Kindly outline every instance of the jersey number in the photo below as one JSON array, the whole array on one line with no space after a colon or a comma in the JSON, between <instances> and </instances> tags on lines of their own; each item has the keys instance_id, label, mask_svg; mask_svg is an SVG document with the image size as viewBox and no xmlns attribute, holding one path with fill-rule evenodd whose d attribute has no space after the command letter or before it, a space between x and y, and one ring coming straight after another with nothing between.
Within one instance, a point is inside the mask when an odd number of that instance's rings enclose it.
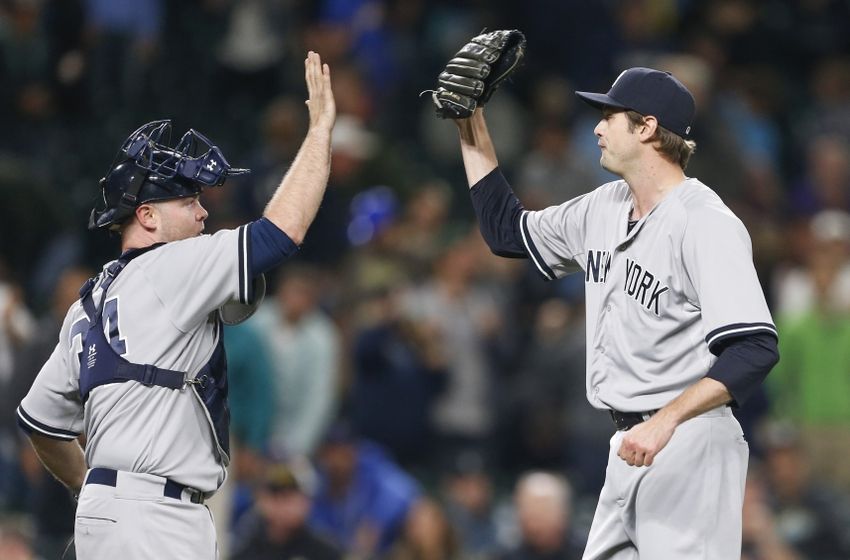
<instances>
[{"instance_id":1,"label":"jersey number","mask_svg":"<svg viewBox=\"0 0 850 560\"><path fill-rule=\"evenodd\" d=\"M117 354L122 355L127 353L126 339L121 337L119 329L118 306L118 298L106 301L104 308L103 315L107 325L110 345ZM88 330L90 324L88 318L82 318L73 324L70 335L74 349L79 356L83 352L82 343L83 336Z\"/></svg>"},{"instance_id":2,"label":"jersey number","mask_svg":"<svg viewBox=\"0 0 850 560\"><path fill-rule=\"evenodd\" d=\"M125 339L121 337L119 330L118 305L118 297L105 302L103 314L108 326L108 333L110 345L117 354L123 355L127 352Z\"/></svg>"}]
</instances>

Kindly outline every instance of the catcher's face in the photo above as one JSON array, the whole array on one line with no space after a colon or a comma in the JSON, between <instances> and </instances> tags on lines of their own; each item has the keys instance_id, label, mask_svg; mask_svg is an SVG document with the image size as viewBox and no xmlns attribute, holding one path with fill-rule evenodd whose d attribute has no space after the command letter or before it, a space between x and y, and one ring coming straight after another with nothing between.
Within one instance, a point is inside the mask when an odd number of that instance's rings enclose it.
<instances>
[{"instance_id":1,"label":"catcher's face","mask_svg":"<svg viewBox=\"0 0 850 560\"><path fill-rule=\"evenodd\" d=\"M157 210L160 218L159 227L160 240L167 242L181 240L200 235L204 229L204 221L208 217L208 213L201 204L198 195L191 197L187 197L156 203Z\"/></svg>"},{"instance_id":2,"label":"catcher's face","mask_svg":"<svg viewBox=\"0 0 850 560\"><path fill-rule=\"evenodd\" d=\"M601 119L594 130L601 152L600 163L603 168L622 177L630 168L632 163L640 156L640 143L637 133L629 128L629 121L625 111L609 108L605 108Z\"/></svg>"}]
</instances>

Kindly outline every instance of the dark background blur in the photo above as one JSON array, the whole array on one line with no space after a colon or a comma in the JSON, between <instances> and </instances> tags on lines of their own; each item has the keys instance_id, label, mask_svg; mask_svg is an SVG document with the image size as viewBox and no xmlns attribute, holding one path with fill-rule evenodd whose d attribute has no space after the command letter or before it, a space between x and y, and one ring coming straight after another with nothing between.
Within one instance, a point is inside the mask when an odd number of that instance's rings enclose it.
<instances>
[{"instance_id":1,"label":"dark background blur","mask_svg":"<svg viewBox=\"0 0 850 560\"><path fill-rule=\"evenodd\" d=\"M525 64L488 104L487 114L502 168L528 209L560 203L611 179L598 165L594 111L576 102L573 90L605 91L623 68L640 65L670 70L694 93L698 108L692 136L698 146L687 172L716 190L749 228L757 269L780 332L782 360L761 392L737 412L753 449L745 515L744 558L850 558L847 534L850 469L838 459L850 454L850 0L562 0L488 1L358 0L0 0L0 473L0 558L32 552L53 559L72 530L72 509L49 506L68 497L49 482L13 427L15 408L53 347L61 320L81 282L118 254L118 239L85 228L101 179L124 138L143 122L173 118L175 138L193 126L220 146L231 164L254 172L204 194L208 233L258 218L307 131L302 59L310 48L330 64L339 115L334 134L332 172L327 195L299 255L271 279L267 302L256 318L228 333L237 445L242 449L216 511L224 553L246 539L237 520L249 513L269 464L306 462L321 485L329 432L376 450L410 480L414 491L381 546L322 527L316 505L309 524L353 557L422 558L489 558L535 558L520 503L509 498L520 475L543 469L571 488L567 520L552 529L581 550L603 475L611 423L584 400L583 288L580 277L545 284L527 263L490 256L475 227L453 123L436 120L427 94L444 63L480 29L519 28L529 39ZM469 501L452 483L474 474L482 499Z\"/></svg>"}]
</instances>

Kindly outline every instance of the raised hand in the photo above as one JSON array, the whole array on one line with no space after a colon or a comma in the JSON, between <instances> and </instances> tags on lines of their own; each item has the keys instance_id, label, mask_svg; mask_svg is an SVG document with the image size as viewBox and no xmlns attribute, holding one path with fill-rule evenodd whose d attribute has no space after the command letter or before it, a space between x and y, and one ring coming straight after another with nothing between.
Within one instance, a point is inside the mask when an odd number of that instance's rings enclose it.
<instances>
[{"instance_id":1,"label":"raised hand","mask_svg":"<svg viewBox=\"0 0 850 560\"><path fill-rule=\"evenodd\" d=\"M497 30L475 36L450 60L438 77L438 89L430 91L438 118L465 119L470 117L476 108L484 105L503 81L512 75L523 59L527 42L522 32L518 30Z\"/></svg>"},{"instance_id":2,"label":"raised hand","mask_svg":"<svg viewBox=\"0 0 850 560\"><path fill-rule=\"evenodd\" d=\"M310 129L322 129L330 131L333 127L336 115L336 108L331 83L329 66L321 62L320 54L309 50L305 63L305 79L308 91L308 98L305 102L309 110Z\"/></svg>"}]
</instances>

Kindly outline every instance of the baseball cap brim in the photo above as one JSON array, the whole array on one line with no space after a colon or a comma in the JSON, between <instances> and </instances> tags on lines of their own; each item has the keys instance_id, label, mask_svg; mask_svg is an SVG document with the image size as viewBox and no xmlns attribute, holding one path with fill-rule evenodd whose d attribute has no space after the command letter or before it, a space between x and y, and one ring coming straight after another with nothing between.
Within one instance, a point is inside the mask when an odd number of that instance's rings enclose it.
<instances>
[{"instance_id":1,"label":"baseball cap brim","mask_svg":"<svg viewBox=\"0 0 850 560\"><path fill-rule=\"evenodd\" d=\"M616 101L607 94L577 91L575 92L577 96L590 105L597 108L612 107L627 109L628 107Z\"/></svg>"}]
</instances>

